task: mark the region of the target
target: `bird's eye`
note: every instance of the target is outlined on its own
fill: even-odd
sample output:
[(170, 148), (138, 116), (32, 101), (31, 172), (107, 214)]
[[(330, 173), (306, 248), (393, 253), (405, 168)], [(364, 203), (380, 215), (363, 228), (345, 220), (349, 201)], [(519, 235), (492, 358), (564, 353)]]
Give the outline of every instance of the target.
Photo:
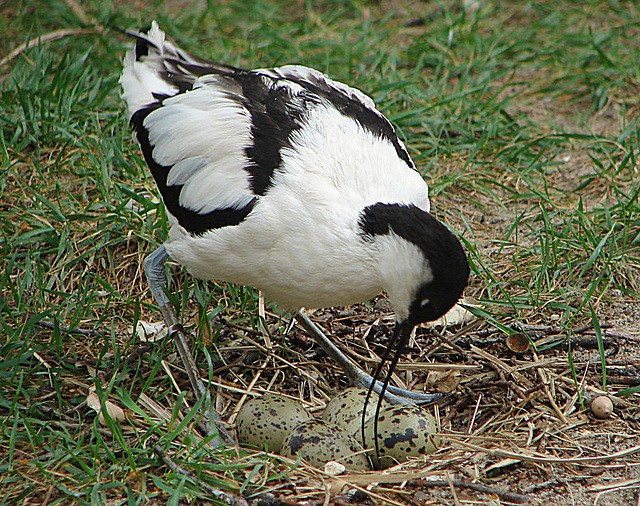
[(420, 302), (420, 306), (423, 308), (427, 306), (430, 302), (430, 301), (427, 297)]

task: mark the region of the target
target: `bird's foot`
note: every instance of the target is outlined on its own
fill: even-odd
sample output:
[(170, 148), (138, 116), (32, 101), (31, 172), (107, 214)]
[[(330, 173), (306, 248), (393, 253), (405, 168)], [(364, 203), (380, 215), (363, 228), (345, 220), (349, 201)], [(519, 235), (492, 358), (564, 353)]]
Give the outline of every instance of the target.
[[(408, 390), (393, 386), (387, 385), (384, 395), (385, 399), (392, 404), (425, 404), (436, 401), (442, 397), (442, 393), (430, 394)], [(369, 389), (373, 383), (373, 391), (380, 394), (383, 386), (383, 382), (372, 379), (374, 378), (354, 365), (356, 369), (353, 374), (357, 374), (357, 378), (352, 380), (353, 386)]]
[[(359, 387), (369, 389), (373, 383), (373, 390), (379, 394), (382, 390), (383, 384), (381, 381), (374, 381), (373, 377), (365, 372), (339, 350), (325, 335), (301, 310), (296, 313), (296, 319), (300, 324), (323, 349), (346, 373), (352, 385)], [(430, 394), (415, 392), (400, 388), (388, 385), (385, 390), (384, 396), (387, 401), (393, 404), (422, 404), (432, 402), (442, 397), (442, 394)]]

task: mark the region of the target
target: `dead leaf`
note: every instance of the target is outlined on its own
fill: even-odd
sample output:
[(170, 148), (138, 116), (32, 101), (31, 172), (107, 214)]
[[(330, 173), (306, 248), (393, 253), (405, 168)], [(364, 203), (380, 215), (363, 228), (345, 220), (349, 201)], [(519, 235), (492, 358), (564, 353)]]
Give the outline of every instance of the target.
[(457, 387), (459, 383), (460, 372), (456, 370), (443, 371), (435, 370), (428, 373), (425, 384), (425, 389), (429, 391), (435, 390), (441, 393), (448, 393), (454, 391)]
[[(106, 421), (102, 409), (100, 400), (95, 391), (92, 389), (87, 396), (86, 401), (87, 405), (97, 413), (99, 422), (103, 425), (106, 425)], [(114, 403), (106, 399), (105, 404), (105, 408), (111, 419), (121, 422), (126, 421), (126, 416), (124, 410)]]
[(168, 331), (165, 323), (163, 322), (150, 323), (142, 320), (139, 320), (136, 324), (135, 333), (142, 342), (155, 342), (164, 338)]
[(460, 305), (461, 304), (468, 306), (479, 307), (481, 306), (476, 300), (471, 297), (464, 297), (457, 303), (443, 316), (436, 321), (423, 323), (423, 325), (430, 328), (461, 326), (473, 320), (475, 317), (472, 313)]

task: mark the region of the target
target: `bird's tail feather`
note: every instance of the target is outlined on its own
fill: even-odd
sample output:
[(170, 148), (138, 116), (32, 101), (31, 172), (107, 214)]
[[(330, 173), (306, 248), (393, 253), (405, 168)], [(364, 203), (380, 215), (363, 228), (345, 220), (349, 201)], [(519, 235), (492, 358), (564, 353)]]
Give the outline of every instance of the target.
[(159, 27), (155, 20), (150, 26), (137, 32), (122, 31), (136, 39), (136, 44), (125, 55), (120, 83), (123, 90), (122, 96), (127, 104), (130, 118), (136, 111), (158, 102), (163, 99), (192, 89), (200, 76), (207, 74), (227, 74), (239, 70), (230, 66), (216, 63), (193, 56), (167, 40), (165, 33)]

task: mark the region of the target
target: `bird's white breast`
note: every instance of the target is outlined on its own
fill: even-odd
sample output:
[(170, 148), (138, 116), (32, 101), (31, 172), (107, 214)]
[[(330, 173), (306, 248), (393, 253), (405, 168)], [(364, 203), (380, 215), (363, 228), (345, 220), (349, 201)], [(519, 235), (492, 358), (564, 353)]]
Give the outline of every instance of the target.
[(240, 283), (262, 289), (270, 299), (288, 308), (343, 305), (371, 298), (383, 288), (375, 253), (375, 243), (364, 241), (358, 222), (362, 208), (379, 202), (413, 204), (428, 212), (427, 187), (420, 175), (399, 158), (392, 144), (366, 130), (353, 119), (342, 114), (329, 104), (320, 104), (307, 112), (301, 127), (292, 133), (290, 146), (282, 149), (282, 164), (275, 172), (271, 186), (246, 219), (238, 225), (219, 228), (200, 235), (191, 235), (174, 222), (167, 246), (168, 253), (198, 277)]

